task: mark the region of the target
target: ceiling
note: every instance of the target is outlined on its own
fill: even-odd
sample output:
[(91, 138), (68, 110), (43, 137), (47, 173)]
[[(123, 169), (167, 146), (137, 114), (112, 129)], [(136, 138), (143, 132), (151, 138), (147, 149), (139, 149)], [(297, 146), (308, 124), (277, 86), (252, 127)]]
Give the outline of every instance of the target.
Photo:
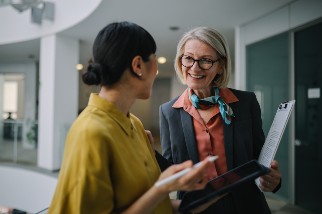
[[(209, 26), (217, 29), (225, 36), (229, 43), (232, 54), (234, 50), (234, 27), (242, 25), (268, 14), (296, 0), (164, 0), (160, 1), (146, 0), (103, 0), (101, 4), (96, 11), (87, 18), (77, 25), (60, 33), (63, 35), (79, 39), (81, 43), (80, 50), (80, 62), (86, 63), (91, 54), (91, 46), (94, 39), (99, 30), (109, 23), (116, 21), (129, 21), (137, 23), (149, 31), (155, 39), (158, 47), (157, 52), (157, 56), (163, 56), (167, 58), (167, 62), (163, 65), (159, 65), (160, 76), (165, 76), (173, 73), (173, 61), (176, 51), (176, 46), (182, 34), (193, 27), (200, 26)], [(40, 42), (38, 39), (29, 41), (14, 44), (0, 45), (0, 62), (35, 60), (39, 59)], [(170, 30), (171, 27), (179, 27), (176, 31)]]

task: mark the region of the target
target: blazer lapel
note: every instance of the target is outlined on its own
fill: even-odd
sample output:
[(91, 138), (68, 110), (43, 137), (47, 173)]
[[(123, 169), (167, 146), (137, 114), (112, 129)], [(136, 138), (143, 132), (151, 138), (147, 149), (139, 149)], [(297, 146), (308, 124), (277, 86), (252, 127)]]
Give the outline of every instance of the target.
[(182, 109), (181, 108), (180, 113), (182, 126), (185, 140), (188, 153), (188, 157), (195, 163), (199, 162), (197, 145), (196, 140), (194, 135), (193, 122), (191, 117), (187, 112)]

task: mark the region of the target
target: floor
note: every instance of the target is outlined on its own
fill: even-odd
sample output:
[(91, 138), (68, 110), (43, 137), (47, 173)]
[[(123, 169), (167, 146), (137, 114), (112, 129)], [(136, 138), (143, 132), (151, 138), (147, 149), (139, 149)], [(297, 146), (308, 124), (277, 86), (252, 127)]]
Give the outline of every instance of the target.
[[(311, 212), (310, 212), (300, 208), (300, 207), (295, 206), (288, 203), (282, 200), (279, 200), (274, 197), (270, 196), (271, 195), (266, 195), (266, 199), (270, 208), (272, 212), (272, 214), (316, 214)], [(176, 196), (176, 192), (174, 192), (170, 194), (170, 198), (175, 198)]]
[[(59, 172), (49, 172), (35, 167), (37, 158), (37, 149), (23, 146), (21, 142), (17, 142), (16, 147), (12, 142), (0, 141), (0, 164), (10, 164), (15, 165), (19, 167), (23, 167), (41, 172), (47, 173), (53, 173), (53, 176), (57, 176)], [(292, 205), (282, 200), (277, 199), (271, 195), (269, 193), (266, 197), (270, 208), (271, 208), (272, 214), (315, 214), (302, 209), (298, 207)], [(46, 209), (40, 214), (47, 214)], [(170, 198), (175, 196), (170, 194)]]
[[(315, 214), (310, 212), (309, 212), (298, 207), (293, 206), (288, 204), (285, 202), (281, 201), (271, 198), (268, 197), (267, 200), (272, 212), (272, 214)], [(41, 211), (36, 214), (47, 214), (47, 209), (45, 209)], [(2, 214), (8, 214), (10, 213), (0, 212)], [(22, 214), (28, 214), (26, 213), (19, 213)]]
[(314, 214), (314, 213), (307, 211), (301, 208), (287, 203), (287, 202), (273, 198), (269, 196), (266, 196), (267, 201), (272, 212), (272, 214)]

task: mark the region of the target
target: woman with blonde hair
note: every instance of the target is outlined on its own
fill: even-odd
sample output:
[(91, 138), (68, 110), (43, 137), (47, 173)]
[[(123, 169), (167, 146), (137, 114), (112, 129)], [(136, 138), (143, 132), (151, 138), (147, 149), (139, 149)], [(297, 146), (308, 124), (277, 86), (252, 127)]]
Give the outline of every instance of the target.
[[(175, 62), (176, 75), (187, 88), (180, 96), (160, 106), (160, 137), (163, 156), (172, 164), (178, 164), (190, 159), (195, 163), (209, 156), (218, 155), (219, 159), (208, 167), (207, 176), (209, 180), (249, 161), (258, 158), (265, 140), (262, 128), (261, 111), (258, 102), (254, 93), (227, 88), (231, 72), (231, 59), (228, 46), (223, 36), (217, 30), (207, 27), (197, 27), (184, 34), (178, 44)], [(269, 192), (275, 192), (280, 188), (281, 178), (277, 161), (274, 160), (271, 165), (271, 172), (264, 176), (260, 177), (260, 190), (254, 182), (248, 183), (236, 189), (201, 213), (223, 213), (227, 214), (250, 213), (271, 213), (262, 191)], [(183, 197), (184, 192), (179, 191), (177, 195), (179, 200)]]

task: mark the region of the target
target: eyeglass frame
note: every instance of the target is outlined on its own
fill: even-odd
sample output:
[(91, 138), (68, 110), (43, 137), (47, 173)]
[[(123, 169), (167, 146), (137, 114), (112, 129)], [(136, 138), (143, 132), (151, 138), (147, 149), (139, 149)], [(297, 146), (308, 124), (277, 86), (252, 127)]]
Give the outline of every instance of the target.
[[(198, 67), (202, 70), (208, 70), (212, 68), (214, 64), (220, 60), (220, 58), (218, 58), (215, 60), (214, 60), (207, 58), (195, 59), (192, 57), (191, 56), (182, 54), (180, 58), (181, 65), (187, 68), (189, 68), (193, 67), (193, 66), (197, 60)], [(207, 69), (202, 68), (199, 63), (202, 59), (203, 60), (206, 59), (212, 62), (212, 65)], [(189, 67), (190, 66), (186, 66), (182, 63), (182, 59), (185, 55), (186, 56), (190, 57), (193, 61), (192, 65)]]

